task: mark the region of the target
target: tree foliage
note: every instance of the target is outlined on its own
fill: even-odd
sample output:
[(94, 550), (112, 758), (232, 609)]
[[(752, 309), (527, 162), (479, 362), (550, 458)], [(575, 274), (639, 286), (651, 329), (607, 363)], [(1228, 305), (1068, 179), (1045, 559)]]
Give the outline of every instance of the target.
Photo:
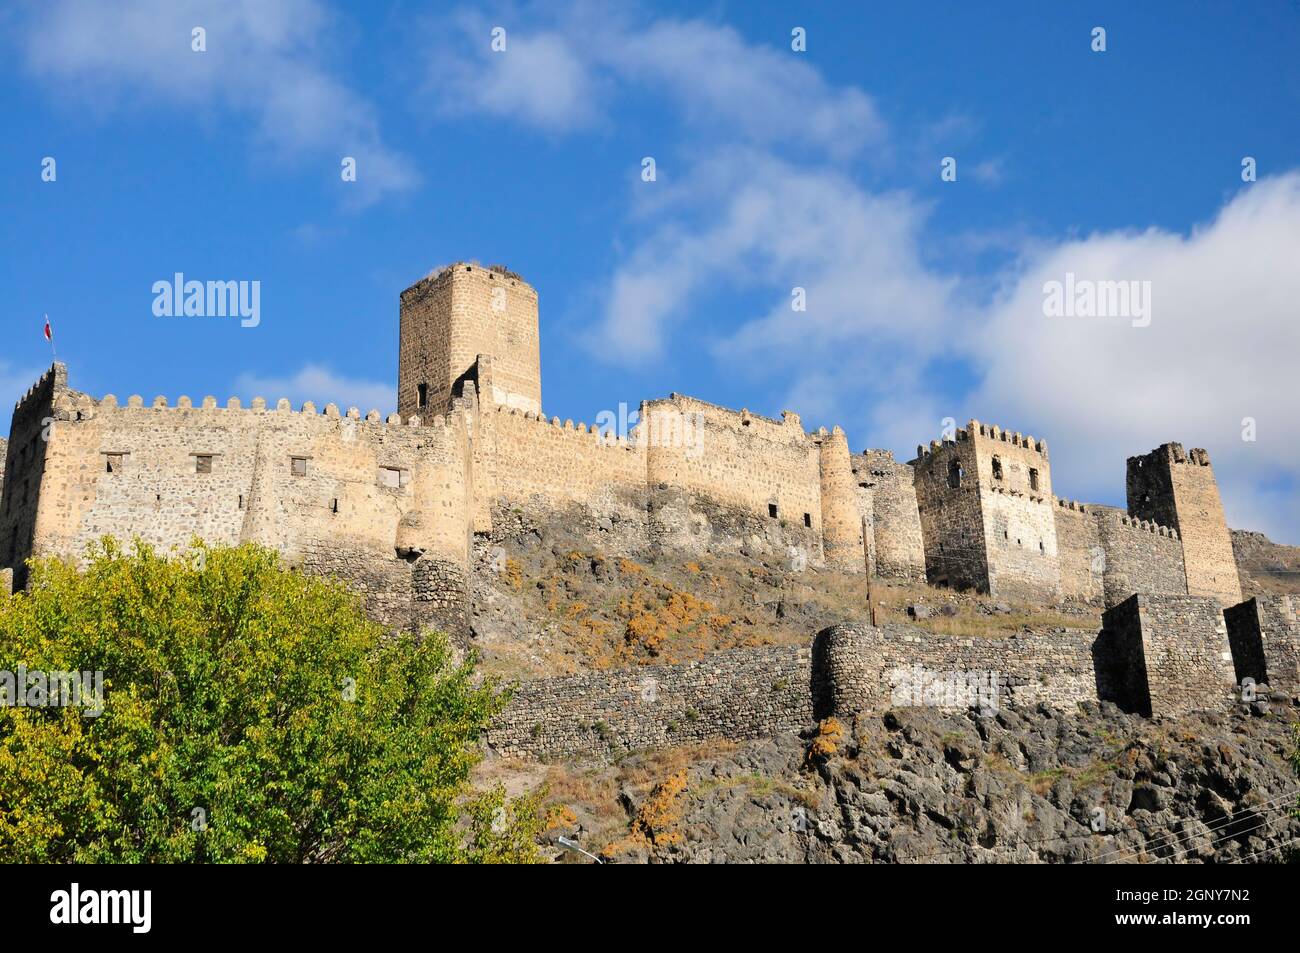
[(198, 543), (183, 557), (168, 559), (139, 542), (129, 552), (107, 539), (93, 549), (83, 571), (57, 560), (35, 561), (29, 591), (0, 601), (0, 671), (102, 671), (105, 703), (97, 718), (76, 707), (0, 707), (0, 858), (31, 862), (410, 862), (535, 861), (537, 798), (508, 803), (500, 790), (475, 797), (468, 784), (482, 730), (504, 704), (504, 694), (474, 677), (472, 660), (456, 661), (444, 635), (390, 636), (363, 615), (359, 601), (339, 584), (284, 569), (274, 553), (251, 546), (211, 548)]

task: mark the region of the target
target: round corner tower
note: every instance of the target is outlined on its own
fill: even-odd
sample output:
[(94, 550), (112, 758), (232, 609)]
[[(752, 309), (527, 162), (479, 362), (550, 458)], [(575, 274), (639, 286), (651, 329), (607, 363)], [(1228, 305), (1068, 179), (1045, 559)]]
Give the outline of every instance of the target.
[[(537, 413), (541, 412), (540, 349), (537, 292), (526, 280), (502, 266), (459, 262), (435, 272), (404, 291), (400, 297), (398, 411), (404, 418), (413, 415), (428, 416), (448, 413), (454, 398), (462, 396), (467, 382), (473, 382), (481, 400)], [(480, 363), (479, 356), (491, 358)]]

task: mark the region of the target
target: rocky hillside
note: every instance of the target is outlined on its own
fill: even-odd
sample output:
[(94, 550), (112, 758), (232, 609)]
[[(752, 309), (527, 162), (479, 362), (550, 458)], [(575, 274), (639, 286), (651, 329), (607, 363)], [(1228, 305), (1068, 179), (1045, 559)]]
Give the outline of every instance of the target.
[[(904, 708), (844, 725), (830, 719), (805, 733), (740, 745), (638, 754), (608, 766), (488, 764), (486, 772), (528, 786), (545, 781), (557, 811), (551, 839), (570, 835), (611, 862), (778, 862), (1033, 863), (1272, 862), (1296, 858), (1291, 840), (1300, 836), (1294, 715), (1260, 706), (1226, 715), (1153, 723), (1104, 704), (1069, 714), (1043, 709), (980, 714)], [(559, 861), (590, 862), (556, 848)]]
[(606, 543), (553, 524), (541, 531), (530, 529), (477, 547), (470, 636), (487, 672), (508, 677), (543, 677), (604, 668), (689, 661), (719, 649), (784, 644), (806, 645), (816, 631), (834, 623), (867, 620), (869, 598), (875, 601), (879, 623), (909, 621), (932, 632), (1000, 637), (1015, 633), (1097, 629), (1101, 617), (1096, 609), (1052, 609), (930, 588), (922, 584), (875, 584), (869, 594), (866, 577), (822, 568), (791, 566), (788, 560), (754, 548), (753, 553), (704, 553), (656, 560), (620, 554)]
[[(1278, 860), (1288, 839), (1300, 835), (1294, 709), (1261, 706), (1227, 715), (1151, 723), (1106, 704), (1069, 712), (1005, 709), (992, 716), (914, 707), (861, 718), (850, 725), (829, 720), (798, 734), (745, 743), (719, 742), (654, 751), (611, 753), (611, 762), (539, 764), (492, 756), (480, 768), (480, 782), (503, 782), (513, 794), (545, 786), (555, 822), (549, 834), (557, 861), (590, 862), (558, 847), (561, 834), (614, 862), (1128, 862)], [(618, 526), (579, 529), (520, 521), (517, 530), (477, 544), (471, 637), (486, 672), (509, 679), (539, 677), (615, 667), (686, 662), (723, 648), (806, 643), (824, 625), (868, 618), (872, 601), (880, 623), (907, 622), (935, 633), (994, 638), (1030, 632), (1098, 631), (1099, 612), (1085, 608), (1047, 609), (910, 584), (868, 584), (863, 577), (789, 564), (775, 545), (651, 560), (618, 540)], [(1233, 539), (1247, 593), (1297, 590), (1300, 549), (1278, 546), (1258, 534), (1237, 532)]]
[(1300, 547), (1275, 543), (1261, 533), (1233, 529), (1231, 533), (1234, 553), (1238, 565), (1243, 591), (1246, 596), (1283, 594), (1300, 592)]

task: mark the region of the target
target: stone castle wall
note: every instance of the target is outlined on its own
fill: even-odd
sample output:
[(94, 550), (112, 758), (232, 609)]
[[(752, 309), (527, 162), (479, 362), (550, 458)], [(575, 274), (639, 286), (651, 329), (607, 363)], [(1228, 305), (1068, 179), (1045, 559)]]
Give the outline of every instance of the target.
[(868, 450), (853, 457), (853, 474), (866, 500), (861, 504), (870, 517), (871, 533), (867, 541), (871, 548), (870, 563), (876, 576), (914, 581), (924, 581), (926, 572), (925, 553), (912, 466), (895, 461), (892, 451)]
[(1103, 601), (1103, 584), (1106, 561), (1105, 551), (1102, 545), (1100, 528), (1094, 513), (1095, 505), (1057, 498), (1055, 518), (1058, 560), (1060, 568), (1062, 595), (1066, 600), (1091, 605), (1101, 605)]
[[(162, 546), (183, 545), (193, 534), (217, 543), (255, 540), (276, 547), (305, 567), (350, 579), (384, 620), (398, 619), (414, 601), (424, 613), (461, 600), (454, 566), (468, 572), (469, 536), (494, 537), (495, 519), (549, 508), (598, 525), (616, 524), (618, 545), (654, 553), (717, 551), (788, 560), (794, 570), (819, 566), (963, 588), (1042, 605), (1067, 600), (1113, 606), (1135, 592), (1211, 594), (1228, 606), (1241, 600), (1236, 568), (1208, 455), (1173, 443), (1128, 462), (1129, 515), (1055, 499), (1046, 443), (974, 420), (903, 465), (883, 450), (851, 455), (841, 430), (806, 433), (797, 414), (786, 411), (780, 421), (675, 394), (641, 404), (638, 426), (614, 439), (542, 414), (537, 292), (504, 267), (459, 262), (423, 279), (401, 293), (398, 413), (390, 422), (274, 409), (205, 406), (99, 402), (67, 390), (66, 369), (56, 363), (15, 410), (0, 497), (0, 565), (25, 584), (24, 559), (43, 552), (74, 556), (96, 535), (138, 536)], [(43, 423), (58, 416), (53, 442)]]
[[(943, 697), (933, 697), (933, 680), (945, 687), (956, 678), (968, 678), (990, 697), (995, 692), (994, 704), (1034, 705), (1041, 703), (1068, 710), (1081, 702), (1096, 701), (1110, 690), (1105, 682), (1099, 690), (1095, 635), (1082, 633), (1026, 636), (1005, 639), (935, 635), (909, 626), (893, 624), (878, 628), (860, 624), (837, 625), (818, 634), (819, 652), (826, 670), (821, 711), (844, 715), (893, 707), (938, 703), (945, 707)], [(982, 676), (996, 676), (996, 681)]]
[[(494, 387), (482, 393), (483, 400), (538, 414), (541, 409), (540, 350), (537, 291), (522, 278), (498, 266), (486, 267), (460, 261), (413, 285), (401, 294), (398, 399), (398, 410), (403, 416), (447, 413), (462, 381), (480, 354), (491, 355), (494, 363)], [(426, 406), (419, 405), (419, 386), (426, 387)]]
[(759, 649), (736, 649), (712, 654), (705, 660), (674, 665), (648, 666), (529, 681), (519, 684), (508, 706), (486, 735), (487, 745), (499, 753), (535, 757), (602, 756), (622, 750), (657, 747), (716, 739), (749, 739), (803, 728), (813, 719), (811, 650), (806, 647), (776, 647)]
[(734, 411), (675, 393), (668, 398), (642, 403), (641, 421), (681, 420), (701, 429), (699, 446), (674, 445), (674, 440), (647, 437), (647, 480), (650, 486), (669, 486), (729, 507), (775, 520), (804, 526), (820, 534), (823, 524), (819, 446), (804, 430), (798, 416), (789, 412), (779, 421), (742, 411)]
[(1252, 679), (1256, 685), (1265, 685), (1284, 696), (1294, 698), (1300, 695), (1300, 596), (1259, 596), (1225, 610), (1236, 681), (1240, 684), (1246, 678)]
[[(1102, 630), (999, 638), (940, 635), (901, 623), (877, 627), (856, 623), (834, 625), (818, 633), (810, 646), (728, 650), (685, 665), (648, 666), (526, 681), (518, 685), (507, 708), (488, 732), (487, 743), (499, 753), (538, 758), (609, 756), (631, 750), (718, 739), (739, 740), (806, 728), (815, 720), (910, 707), (975, 708), (991, 713), (1003, 707), (1047, 706), (1067, 712), (1084, 703), (1112, 702), (1147, 716), (1177, 716), (1200, 710), (1222, 710), (1233, 702), (1233, 670), (1266, 665), (1275, 698), (1295, 691), (1284, 686), (1300, 658), (1300, 607), (1289, 599), (1247, 602), (1225, 613), (1215, 598), (1137, 595), (1106, 611)], [(1242, 647), (1251, 636), (1263, 647), (1261, 654)]]
[(1030, 436), (971, 421), (965, 431), (975, 448), (976, 473), (981, 495), (981, 508), (988, 567), (988, 591), (995, 596), (1049, 604), (1060, 599), (1061, 585), (1050, 468), (1046, 445)]
[(135, 396), (123, 407), (111, 396), (98, 401), (77, 392), (61, 391), (54, 400), (37, 511), (37, 555), (81, 556), (90, 543), (104, 536), (142, 540), (163, 550), (186, 546), (194, 535), (216, 545), (255, 542), (280, 551), (294, 566), (342, 577), (365, 596), (373, 616), (402, 629), (412, 625), (412, 613), (434, 612), (432, 606), (413, 606), (412, 571), (418, 561), (455, 566), (463, 577), (468, 562), (470, 481), (467, 420), (462, 411), (424, 426), (403, 426), (395, 415), (386, 423), (374, 412), (364, 420), (356, 409), (343, 416), (330, 404), (321, 415), (310, 405), (295, 413), (285, 400), (272, 410), (258, 400), (248, 409), (233, 400), (224, 408), (209, 397), (197, 407), (184, 397), (173, 407), (160, 397), (147, 406)]
[(475, 491), (494, 500), (525, 500), (534, 496), (557, 503), (574, 502), (601, 510), (630, 493), (644, 497), (646, 481), (646, 455), (643, 448), (629, 442), (605, 440), (595, 427), (552, 419), (503, 407), (483, 406), (477, 428), (487, 452), (483, 485)]
[(12, 569), (12, 586), (17, 589), (25, 588), (27, 579), (26, 560), (41, 553), (44, 531), (39, 519), (47, 469), (48, 443), (55, 399), (67, 386), (67, 372), (63, 365), (55, 364), (16, 404), (6, 448), (4, 492), (0, 505), (0, 567)]
[(989, 592), (988, 552), (985, 545), (981, 490), (974, 477), (977, 467), (974, 444), (965, 438), (952, 442), (933, 442), (929, 448), (918, 447), (918, 457), (912, 463), (925, 558), (927, 580), (932, 584)]
[(1234, 671), (1227, 625), (1221, 604), (1213, 597), (1135, 595), (1106, 611), (1104, 618), (1104, 636), (1117, 680), (1122, 683), (1121, 705), (1148, 716), (1178, 715), (1201, 710), (1225, 710), (1231, 703), (1234, 685)]
[(1129, 513), (1135, 517), (1176, 529), (1181, 539), (1189, 595), (1215, 596), (1225, 606), (1234, 605), (1243, 600), (1236, 563), (1220, 497), (1207, 452), (1201, 448), (1185, 452), (1181, 444), (1167, 443), (1147, 454), (1128, 459), (1126, 486)]
[(1176, 530), (1130, 517), (1122, 511), (1108, 507), (1094, 507), (1093, 512), (1104, 552), (1103, 593), (1105, 606), (1116, 605), (1136, 593), (1144, 595), (1186, 595), (1187, 589), (1181, 545)]

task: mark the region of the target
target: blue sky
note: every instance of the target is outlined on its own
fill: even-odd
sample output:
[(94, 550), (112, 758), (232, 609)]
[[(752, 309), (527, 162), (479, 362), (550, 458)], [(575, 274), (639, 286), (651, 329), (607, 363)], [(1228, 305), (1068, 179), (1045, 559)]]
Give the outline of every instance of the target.
[[(1122, 504), (1124, 458), (1171, 439), (1211, 450), (1231, 523), (1300, 544), (1300, 428), (1294, 381), (1300, 318), (1300, 2), (1251, 3), (903, 4), (765, 3), (473, 5), (293, 2), (96, 4), (49, 0), (1, 13), (0, 285), (5, 291), (0, 397), (15, 398), (50, 360), (40, 325), (47, 311), (74, 387), (97, 394), (261, 396), (393, 407), (399, 292), (434, 267), (461, 258), (506, 263), (540, 290), (545, 411), (579, 420), (673, 390), (771, 415), (793, 408), (809, 427), (842, 424), (854, 449), (885, 446), (906, 460), (950, 419), (977, 418), (1048, 439), (1058, 495)], [(261, 281), (261, 321), (154, 317), (152, 285), (180, 270), (189, 278)], [(1069, 272), (1088, 279), (1151, 282), (1151, 321), (1045, 317), (1042, 285)], [(357, 182), (340, 180), (341, 157), (357, 157)], [(940, 161), (957, 159), (957, 181), (941, 181)], [(791, 311), (792, 288), (806, 289), (807, 312)], [(1256, 160), (1258, 181), (1242, 182), (1242, 158)], [(192, 27), (206, 29), (206, 52), (191, 50)], [(644, 156), (656, 159), (656, 182), (641, 180)], [(791, 50), (793, 28), (806, 29), (807, 51)], [(44, 157), (56, 159), (56, 181), (41, 181)], [(495, 26), (506, 29), (506, 50), (490, 49)], [(1106, 51), (1091, 49), (1096, 26), (1106, 29)]]

